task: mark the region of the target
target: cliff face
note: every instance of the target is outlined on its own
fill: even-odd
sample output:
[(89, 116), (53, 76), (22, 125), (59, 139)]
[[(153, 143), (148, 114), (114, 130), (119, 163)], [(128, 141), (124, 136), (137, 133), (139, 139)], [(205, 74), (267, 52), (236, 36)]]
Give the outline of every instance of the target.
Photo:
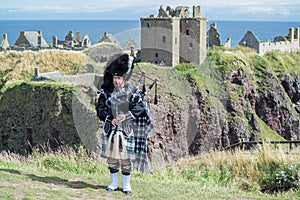
[(0, 150), (7, 150), (13, 152), (24, 154), (31, 153), (34, 148), (38, 148), (43, 151), (47, 151), (60, 149), (66, 145), (75, 147), (83, 143), (90, 151), (98, 152), (99, 121), (96, 117), (93, 109), (87, 106), (89, 104), (84, 102), (80, 88), (75, 88), (69, 85), (63, 85), (50, 83), (36, 82), (24, 83), (13, 86), (4, 93), (1, 99), (0, 114), (0, 145)]
[[(76, 135), (66, 135), (67, 131), (73, 129), (71, 122), (71, 111), (69, 104), (70, 99), (65, 91), (62, 91), (61, 95), (51, 88), (43, 87), (43, 85), (37, 86), (25, 83), (18, 86), (8, 89), (3, 95), (1, 99), (1, 110), (0, 114), (1, 122), (1, 149), (5, 149), (23, 153), (31, 151), (31, 147), (37, 144), (49, 143), (53, 148), (57, 148), (61, 143), (63, 141), (72, 141), (73, 143), (81, 141)], [(67, 117), (69, 119), (62, 120)]]
[[(171, 161), (175, 160), (183, 156), (194, 155), (198, 155), (213, 150), (222, 149), (241, 141), (274, 140), (299, 140), (300, 136), (299, 133), (300, 129), (299, 122), (300, 78), (298, 73), (295, 68), (299, 67), (299, 59), (296, 58), (293, 65), (284, 64), (284, 70), (273, 64), (276, 53), (271, 53), (265, 58), (260, 57), (250, 52), (249, 54), (238, 52), (225, 52), (218, 54), (219, 58), (215, 60), (208, 60), (206, 64), (208, 67), (203, 66), (198, 69), (195, 76), (194, 72), (185, 74), (186, 79), (190, 86), (190, 90), (185, 90), (188, 95), (184, 97), (187, 103), (179, 103), (177, 107), (170, 101), (163, 102), (166, 104), (156, 106), (152, 105), (152, 109), (156, 123), (156, 128), (150, 139), (150, 149), (152, 161), (159, 163), (166, 160)], [(294, 57), (299, 57), (299, 54), (293, 54)], [(199, 81), (199, 77), (206, 82)], [(211, 80), (207, 81), (206, 76)], [(178, 97), (182, 101), (182, 97)], [(293, 70), (289, 69), (290, 66)]]
[[(255, 52), (238, 50), (234, 51), (220, 50), (212, 51), (203, 65), (191, 69), (175, 68), (142, 67), (150, 76), (154, 76), (160, 80), (158, 88), (159, 100), (157, 105), (153, 105), (153, 92), (149, 91), (147, 98), (153, 116), (155, 127), (149, 138), (149, 156), (152, 164), (157, 165), (167, 162), (171, 162), (184, 156), (197, 155), (213, 150), (223, 149), (242, 140), (246, 141), (266, 139), (270, 140), (299, 139), (300, 125), (299, 127), (300, 97), (299, 54), (286, 54), (290, 59), (289, 63), (274, 62), (274, 54), (261, 58)], [(101, 150), (101, 127), (94, 108), (93, 101), (95, 90), (91, 87), (58, 86), (52, 83), (24, 83), (10, 88), (2, 96), (0, 100), (0, 132), (1, 136), (0, 145), (1, 150), (8, 150), (23, 153), (31, 152), (32, 146), (47, 144), (49, 148), (56, 148), (65, 144), (74, 145), (83, 144), (91, 151), (98, 155)]]

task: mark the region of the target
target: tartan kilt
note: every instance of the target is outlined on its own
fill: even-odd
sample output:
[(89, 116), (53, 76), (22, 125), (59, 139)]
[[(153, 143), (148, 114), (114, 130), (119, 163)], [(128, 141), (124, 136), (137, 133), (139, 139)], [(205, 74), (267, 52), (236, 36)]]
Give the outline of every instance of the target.
[[(131, 136), (125, 137), (124, 135), (124, 137), (126, 141), (125, 143), (126, 143), (127, 158), (124, 159), (130, 159), (130, 161), (134, 161), (135, 159), (135, 138), (133, 134), (129, 135)], [(108, 158), (109, 156), (107, 148), (109, 147), (108, 143), (109, 141), (109, 137), (107, 135), (103, 134), (102, 135), (102, 151), (101, 156), (105, 158)]]

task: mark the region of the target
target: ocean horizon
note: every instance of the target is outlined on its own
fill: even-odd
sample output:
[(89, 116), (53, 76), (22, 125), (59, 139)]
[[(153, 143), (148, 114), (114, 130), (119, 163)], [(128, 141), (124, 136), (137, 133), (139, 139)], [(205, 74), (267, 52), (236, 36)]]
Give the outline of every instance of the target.
[[(98, 43), (105, 32), (113, 35), (117, 38), (121, 45), (124, 45), (129, 39), (133, 39), (140, 45), (140, 20), (0, 20), (0, 34), (7, 33), (9, 45), (13, 46), (20, 34), (20, 31), (33, 31), (40, 30), (44, 39), (45, 39), (48, 44), (52, 44), (52, 37), (57, 36), (59, 40), (64, 40), (69, 31), (73, 31), (75, 37), (76, 32), (80, 32), (81, 39), (84, 35), (88, 35), (93, 45)], [(207, 21), (207, 30), (209, 30), (211, 24), (215, 22), (217, 26), (217, 29), (221, 36), (221, 43), (224, 44), (229, 37), (231, 40), (231, 46), (237, 46), (239, 42), (247, 31), (251, 31), (256, 35), (259, 40), (272, 40), (277, 36), (286, 36), (289, 32), (289, 28), (293, 27), (295, 28), (300, 27), (300, 22), (296, 22), (254, 21), (223, 21)]]

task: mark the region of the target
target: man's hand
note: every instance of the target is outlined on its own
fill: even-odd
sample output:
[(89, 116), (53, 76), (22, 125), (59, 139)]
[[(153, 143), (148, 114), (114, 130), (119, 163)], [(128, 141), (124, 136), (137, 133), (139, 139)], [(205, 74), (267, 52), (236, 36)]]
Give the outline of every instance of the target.
[(125, 120), (126, 118), (127, 117), (123, 114), (120, 115), (119, 114), (116, 118), (118, 122), (121, 122)]
[(120, 122), (124, 121), (126, 118), (124, 114), (120, 115), (119, 115), (114, 119), (112, 120), (112, 124), (113, 126), (117, 126)]

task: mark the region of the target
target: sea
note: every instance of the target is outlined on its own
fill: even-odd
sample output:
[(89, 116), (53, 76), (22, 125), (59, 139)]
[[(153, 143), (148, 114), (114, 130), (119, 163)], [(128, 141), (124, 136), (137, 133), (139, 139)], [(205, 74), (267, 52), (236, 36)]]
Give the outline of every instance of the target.
[[(45, 39), (48, 44), (52, 44), (52, 37), (57, 36), (59, 40), (64, 40), (69, 31), (73, 31), (75, 37), (76, 32), (80, 32), (81, 38), (85, 35), (88, 35), (93, 45), (98, 43), (105, 32), (114, 36), (122, 46), (130, 39), (134, 39), (139, 45), (141, 36), (140, 29), (140, 20), (0, 20), (0, 34), (7, 33), (9, 44), (12, 46), (20, 35), (20, 31), (33, 31), (40, 30), (44, 39)], [(251, 31), (256, 35), (259, 40), (272, 40), (277, 36), (286, 36), (289, 32), (289, 28), (294, 27), (300, 27), (300, 19), (299, 22), (283, 22), (251, 21), (207, 21), (207, 30), (209, 30), (211, 24), (215, 22), (217, 26), (217, 29), (221, 37), (221, 43), (224, 44), (229, 37), (231, 40), (231, 46), (237, 46), (247, 31)]]

